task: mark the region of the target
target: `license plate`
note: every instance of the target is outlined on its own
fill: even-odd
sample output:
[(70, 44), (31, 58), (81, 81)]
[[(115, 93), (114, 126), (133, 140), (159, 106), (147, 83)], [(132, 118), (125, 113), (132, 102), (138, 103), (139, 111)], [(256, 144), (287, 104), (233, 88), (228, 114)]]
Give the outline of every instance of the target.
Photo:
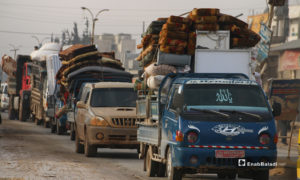
[(215, 157), (218, 158), (241, 158), (245, 157), (245, 151), (243, 150), (215, 150)]

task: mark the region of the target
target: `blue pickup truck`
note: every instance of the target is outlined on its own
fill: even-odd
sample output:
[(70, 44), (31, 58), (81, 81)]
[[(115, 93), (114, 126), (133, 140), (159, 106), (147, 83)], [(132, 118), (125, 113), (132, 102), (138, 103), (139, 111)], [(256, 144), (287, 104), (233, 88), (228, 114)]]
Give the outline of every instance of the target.
[(147, 120), (139, 123), (137, 139), (140, 143), (140, 150), (139, 157), (144, 159), (144, 169), (150, 177), (156, 176), (161, 177), (166, 176), (171, 180), (181, 180), (184, 174), (203, 173), (210, 173), (217, 174), (219, 178), (226, 178), (235, 179), (237, 176), (242, 178), (265, 179), (269, 179), (269, 169), (275, 167), (277, 154), (276, 144), (278, 139), (274, 120), (274, 116), (280, 115), (281, 107), (276, 102), (271, 109), (267, 98), (260, 85), (249, 79), (246, 75), (240, 74), (212, 74), (195, 73), (191, 74), (170, 74), (165, 77), (161, 84), (157, 93), (149, 93), (146, 95), (140, 95), (137, 104), (137, 114)]

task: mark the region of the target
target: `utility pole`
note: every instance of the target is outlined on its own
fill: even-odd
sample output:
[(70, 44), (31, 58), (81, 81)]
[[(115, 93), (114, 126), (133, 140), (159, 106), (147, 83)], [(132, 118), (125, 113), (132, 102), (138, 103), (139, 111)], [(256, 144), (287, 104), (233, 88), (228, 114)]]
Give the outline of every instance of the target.
[(12, 44), (10, 44), (8, 45), (12, 47), (13, 48), (9, 51), (13, 51), (14, 53), (14, 58), (16, 61), (16, 56), (17, 52), (21, 46), (19, 46), (17, 47)]
[(83, 10), (87, 10), (90, 14), (92, 18), (93, 25), (92, 26), (92, 30), (91, 43), (93, 46), (94, 42), (94, 37), (95, 23), (98, 19), (97, 18), (97, 17), (100, 13), (105, 11), (109, 11), (109, 9), (103, 9), (99, 11), (98, 12), (95, 17), (94, 15), (89, 8), (83, 7), (80, 8)]

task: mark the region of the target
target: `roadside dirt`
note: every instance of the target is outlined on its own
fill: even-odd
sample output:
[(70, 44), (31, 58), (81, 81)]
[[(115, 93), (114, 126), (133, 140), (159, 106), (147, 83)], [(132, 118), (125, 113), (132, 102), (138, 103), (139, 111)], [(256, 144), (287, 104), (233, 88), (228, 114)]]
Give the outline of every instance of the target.
[(11, 121), (5, 120), (0, 127), (0, 178), (35, 179), (88, 179), (111, 180), (125, 180), (138, 179), (135, 174), (117, 165), (106, 160), (101, 161), (97, 158), (88, 158), (83, 155), (77, 154), (69, 149), (73, 149), (74, 143), (70, 141), (61, 142), (61, 137), (49, 133), (45, 133), (45, 129), (38, 128), (32, 123), (21, 123), (17, 121)]

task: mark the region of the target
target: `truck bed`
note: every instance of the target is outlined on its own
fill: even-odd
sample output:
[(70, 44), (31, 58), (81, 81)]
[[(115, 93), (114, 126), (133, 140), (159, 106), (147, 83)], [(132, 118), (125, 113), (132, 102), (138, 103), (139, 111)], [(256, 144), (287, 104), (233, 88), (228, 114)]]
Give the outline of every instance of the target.
[(158, 124), (147, 124), (143, 122), (138, 124), (137, 139), (140, 142), (154, 145), (158, 145), (158, 133), (159, 127), (158, 129)]

